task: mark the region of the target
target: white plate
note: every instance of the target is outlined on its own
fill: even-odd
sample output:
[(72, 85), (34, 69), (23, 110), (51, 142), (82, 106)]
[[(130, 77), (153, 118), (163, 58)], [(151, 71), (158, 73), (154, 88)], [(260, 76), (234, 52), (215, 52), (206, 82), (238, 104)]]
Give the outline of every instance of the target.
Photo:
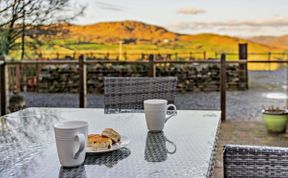
[(121, 141), (119, 143), (113, 144), (111, 148), (106, 150), (102, 150), (94, 151), (90, 148), (92, 147), (86, 147), (86, 153), (104, 153), (114, 151), (122, 148), (128, 145), (130, 142), (129, 138), (125, 136), (121, 136)]

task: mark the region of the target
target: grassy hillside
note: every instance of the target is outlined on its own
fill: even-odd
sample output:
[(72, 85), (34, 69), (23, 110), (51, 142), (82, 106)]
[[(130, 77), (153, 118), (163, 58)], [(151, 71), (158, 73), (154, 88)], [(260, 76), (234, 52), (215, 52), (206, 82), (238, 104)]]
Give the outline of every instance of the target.
[(286, 35), (278, 37), (274, 36), (259, 36), (250, 38), (250, 40), (261, 44), (268, 44), (272, 46), (279, 47), (277, 48), (282, 48), (288, 50), (288, 35)]
[(121, 22), (111, 22), (99, 23), (92, 25), (79, 26), (77, 25), (70, 25), (66, 27), (70, 32), (68, 38), (81, 42), (105, 43), (117, 43), (122, 40), (127, 43), (160, 43), (163, 39), (167, 39), (171, 41), (177, 41), (179, 34), (173, 33), (168, 31), (164, 28), (157, 26), (153, 25), (149, 25), (141, 22), (127, 21), (123, 21)]
[[(178, 57), (186, 58), (192, 53), (193, 58), (203, 58), (203, 52), (206, 51), (206, 58), (217, 58), (216, 53), (220, 54), (221, 52), (232, 53), (238, 53), (238, 43), (248, 43), (248, 48), (249, 52), (263, 53), (272, 52), (282, 52), (285, 50), (282, 46), (278, 46), (256, 43), (251, 40), (247, 40), (234, 37), (214, 34), (202, 34), (192, 35), (173, 33), (161, 27), (140, 22), (130, 21), (122, 21), (120, 22), (106, 22), (89, 25), (73, 25), (69, 24), (63, 25), (63, 29), (68, 32), (65, 35), (55, 38), (48, 44), (46, 44), (36, 50), (30, 50), (27, 54), (27, 58), (35, 58), (37, 54), (41, 53), (42, 57), (55, 58), (57, 53), (61, 57), (76, 54), (76, 55), (83, 54), (89, 55), (98, 53), (105, 54), (109, 52), (111, 58), (115, 58), (119, 55), (120, 41), (122, 42), (122, 51), (127, 53), (128, 60), (135, 60), (140, 59), (142, 53), (160, 53), (165, 54), (169, 53), (173, 54), (178, 53)], [(19, 51), (15, 51), (10, 54), (16, 58), (20, 55)], [(249, 56), (249, 59), (263, 59), (263, 56)], [(229, 55), (228, 59), (237, 59), (237, 55)], [(277, 58), (280, 56), (273, 56), (273, 58)]]

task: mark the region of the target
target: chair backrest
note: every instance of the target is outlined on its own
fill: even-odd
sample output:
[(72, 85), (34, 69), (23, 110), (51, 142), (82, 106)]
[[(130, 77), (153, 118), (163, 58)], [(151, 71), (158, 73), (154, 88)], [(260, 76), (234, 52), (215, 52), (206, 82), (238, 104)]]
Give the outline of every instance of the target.
[(144, 107), (143, 105), (143, 101), (149, 99), (164, 99), (168, 100), (168, 103), (174, 103), (176, 93), (177, 77), (104, 77), (104, 97), (105, 113), (138, 112), (143, 112)]
[(251, 146), (229, 145), (225, 145), (224, 148), (223, 157), (224, 177), (228, 178), (229, 177), (273, 177), (277, 178), (288, 177), (288, 148), (273, 147)]

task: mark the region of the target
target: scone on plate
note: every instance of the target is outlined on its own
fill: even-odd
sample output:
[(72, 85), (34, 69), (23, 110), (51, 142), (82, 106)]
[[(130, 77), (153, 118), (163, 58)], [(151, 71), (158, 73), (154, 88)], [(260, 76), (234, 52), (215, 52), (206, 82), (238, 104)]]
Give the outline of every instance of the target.
[(121, 139), (121, 138), (120, 134), (111, 128), (105, 128), (103, 132), (102, 131), (102, 136), (104, 136), (110, 138), (111, 138), (114, 143), (118, 143)]
[[(112, 146), (112, 140), (110, 138), (104, 137), (100, 135), (97, 134), (95, 137), (95, 135), (92, 137), (90, 139), (91, 142), (90, 143), (88, 142), (89, 143), (89, 147), (91, 147), (91, 150), (95, 151), (106, 150), (110, 149)], [(89, 141), (89, 138), (88, 139)]]
[(92, 147), (91, 146), (93, 142), (98, 140), (100, 136), (101, 137), (103, 137), (99, 134), (89, 134), (88, 136), (88, 140), (87, 145), (88, 147)]

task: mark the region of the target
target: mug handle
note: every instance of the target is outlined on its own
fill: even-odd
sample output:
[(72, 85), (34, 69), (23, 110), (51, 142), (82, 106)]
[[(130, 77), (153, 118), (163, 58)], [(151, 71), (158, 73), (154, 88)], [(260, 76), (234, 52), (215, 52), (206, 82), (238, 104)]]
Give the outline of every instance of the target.
[(166, 136), (165, 139), (165, 140), (169, 143), (174, 146), (174, 150), (172, 151), (170, 151), (166, 148), (167, 153), (172, 154), (174, 154), (176, 152), (177, 148), (176, 144), (168, 139), (167, 138)]
[(168, 115), (168, 117), (166, 117), (165, 122), (165, 123), (172, 117), (176, 115), (177, 115), (177, 110), (175, 105), (173, 104), (168, 104), (166, 109), (167, 111), (169, 107), (173, 107), (173, 113)]
[(74, 153), (73, 157), (74, 159), (78, 159), (79, 156), (82, 151), (84, 150), (85, 146), (85, 138), (84, 134), (78, 133), (80, 134), (75, 135), (74, 140), (75, 141), (79, 141), (80, 143), (79, 147), (75, 153)]

